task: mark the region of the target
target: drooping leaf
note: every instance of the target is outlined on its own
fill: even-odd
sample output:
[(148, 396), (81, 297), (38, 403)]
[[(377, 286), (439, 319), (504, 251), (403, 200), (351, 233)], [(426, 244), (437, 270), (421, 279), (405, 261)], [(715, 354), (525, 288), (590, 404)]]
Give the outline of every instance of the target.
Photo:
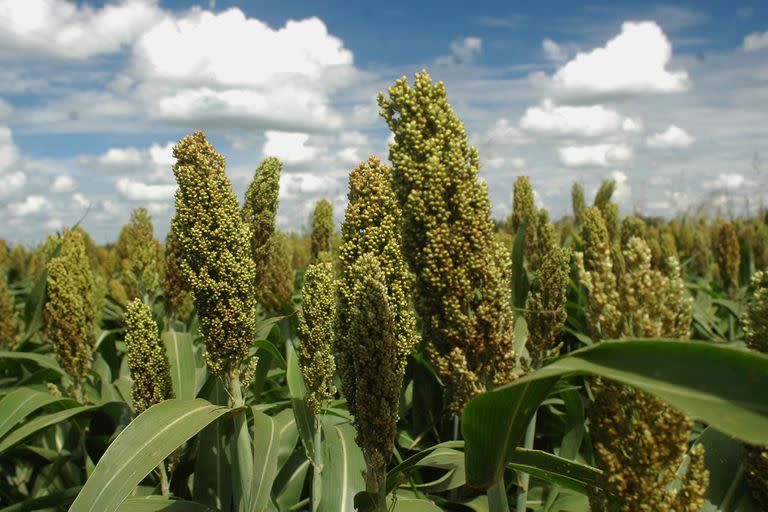
[(49, 404), (60, 401), (72, 402), (73, 401), (60, 397), (56, 397), (49, 393), (43, 392), (28, 388), (24, 387), (13, 390), (0, 400), (0, 439), (2, 439), (14, 426), (28, 415), (37, 410)]
[(319, 510), (323, 512), (345, 512), (354, 509), (354, 498), (357, 493), (364, 490), (365, 486), (362, 475), (365, 465), (363, 455), (360, 449), (354, 441), (356, 433), (353, 426), (349, 423), (333, 424), (324, 420), (322, 426), (325, 437), (323, 448), (322, 497)]
[(178, 447), (216, 419), (234, 410), (226, 407), (213, 405), (203, 399), (187, 400), (173, 399), (161, 402), (149, 408), (124, 429), (112, 443), (99, 461), (92, 475), (87, 481), (70, 509), (71, 512), (114, 512), (141, 480)]
[(56, 412), (39, 416), (28, 422), (23, 424), (11, 432), (0, 441), (0, 454), (32, 435), (50, 426), (55, 425), (70, 418), (84, 413), (93, 411), (99, 407), (95, 406), (80, 406), (65, 409), (61, 411)]
[(261, 512), (266, 510), (269, 503), (271, 490), (278, 471), (277, 462), (280, 445), (280, 440), (278, 426), (272, 418), (252, 408), (254, 419), (253, 452), (253, 466), (252, 481), (248, 510), (252, 512)]
[(189, 333), (170, 330), (162, 333), (161, 337), (166, 349), (170, 369), (173, 388), (176, 398), (184, 400), (190, 400), (195, 398), (197, 386), (196, 381), (196, 365), (193, 341), (193, 336)]

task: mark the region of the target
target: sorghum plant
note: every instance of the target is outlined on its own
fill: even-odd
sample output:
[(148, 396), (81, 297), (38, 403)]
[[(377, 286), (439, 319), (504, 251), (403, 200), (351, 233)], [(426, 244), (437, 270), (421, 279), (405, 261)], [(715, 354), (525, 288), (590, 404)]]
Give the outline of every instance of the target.
[(571, 195), (572, 209), (575, 221), (577, 225), (580, 225), (582, 221), (583, 212), (586, 207), (586, 202), (583, 188), (581, 184), (577, 182), (574, 182), (571, 191)]
[(279, 183), (282, 164), (276, 157), (266, 157), (255, 171), (253, 179), (246, 192), (242, 212), (244, 223), (251, 225), (251, 252), (255, 265), (256, 287), (258, 288), (266, 267), (270, 249), (269, 241), (275, 231), (275, 219), (278, 206)]
[(412, 88), (404, 76), (388, 89), (388, 98), (381, 92), (378, 97), (381, 113), (394, 135), (394, 142), (390, 144), (390, 159), (393, 164), (393, 188), (403, 212), (404, 246), (405, 257), (416, 277), (416, 309), (422, 321), (427, 353), (446, 387), (446, 396), (453, 410), (459, 412), (470, 397), (484, 390), (489, 383), (505, 383), (514, 379), (513, 318), (510, 303), (510, 261), (506, 249), (495, 240), (487, 189), (477, 178), (479, 163), (478, 151), (469, 145), (464, 127), (447, 101), (445, 86), (441, 81), (434, 85), (426, 70), (416, 74)]
[(120, 274), (122, 278), (122, 282), (129, 300), (146, 295), (152, 297), (158, 293), (162, 282), (162, 265), (163, 251), (160, 243), (154, 236), (154, 231), (150, 216), (145, 208), (140, 207), (135, 209), (132, 214), (129, 223), (123, 227), (116, 245)]
[(283, 232), (275, 231), (268, 241), (268, 251), (266, 265), (264, 269), (264, 273), (256, 290), (258, 302), (263, 306), (266, 311), (272, 314), (280, 314), (284, 309), (284, 303), (291, 301), (293, 295), (295, 272), (291, 264), (292, 255), (287, 236)]
[(165, 273), (163, 283), (163, 287), (165, 299), (165, 310), (167, 315), (175, 314), (182, 318), (187, 318), (193, 309), (193, 297), (188, 285), (185, 281), (181, 267), (183, 256), (179, 242), (172, 223), (166, 239), (165, 250)]
[(739, 269), (741, 257), (741, 253), (739, 244), (733, 224), (730, 222), (722, 222), (717, 230), (715, 248), (715, 257), (723, 287), (730, 296), (733, 298), (738, 290), (739, 282)]
[(16, 345), (19, 328), (19, 321), (16, 312), (13, 298), (8, 287), (7, 275), (3, 266), (0, 266), (0, 349), (5, 350), (12, 350)]

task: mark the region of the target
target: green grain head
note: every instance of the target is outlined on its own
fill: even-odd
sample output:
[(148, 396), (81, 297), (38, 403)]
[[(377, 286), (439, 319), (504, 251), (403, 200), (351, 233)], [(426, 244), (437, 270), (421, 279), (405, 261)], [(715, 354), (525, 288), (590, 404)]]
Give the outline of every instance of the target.
[(280, 173), (282, 169), (282, 164), (276, 157), (266, 157), (256, 170), (252, 181), (246, 191), (242, 212), (244, 223), (251, 225), (251, 252), (255, 265), (256, 284), (258, 288), (266, 267), (270, 249), (269, 241), (275, 231), (275, 221), (278, 203)]
[(738, 239), (732, 222), (722, 222), (717, 230), (715, 248), (715, 258), (717, 263), (720, 276), (724, 288), (731, 297), (735, 296), (739, 286), (739, 271), (741, 256), (741, 252)]
[(163, 283), (163, 287), (165, 298), (165, 310), (168, 315), (175, 314), (182, 319), (186, 319), (190, 314), (194, 306), (193, 301), (193, 296), (187, 283), (185, 282), (182, 270), (183, 255), (180, 244), (172, 223), (171, 228), (167, 235), (165, 247), (165, 273)]
[(291, 303), (294, 290), (295, 272), (292, 266), (292, 253), (288, 238), (283, 232), (275, 231), (268, 242), (268, 251), (266, 265), (259, 285), (256, 291), (258, 301), (269, 314), (279, 314), (284, 311), (284, 303)]
[(69, 230), (64, 233), (60, 254), (48, 262), (47, 295), (44, 311), (45, 332), (52, 343), (58, 363), (69, 375), (73, 382), (72, 392), (76, 398), (82, 400), (82, 385), (85, 381), (92, 363), (92, 354), (95, 342), (95, 333), (98, 310), (94, 290), (94, 277), (87, 258), (81, 233), (76, 230)]
[(162, 265), (163, 253), (161, 244), (154, 236), (154, 231), (150, 216), (145, 208), (139, 207), (134, 210), (128, 224), (124, 226), (119, 236), (116, 248), (122, 282), (129, 300), (146, 295), (153, 297), (159, 292), (162, 282)]
[(299, 353), (299, 363), (308, 391), (307, 401), (316, 416), (320, 414), (322, 404), (332, 399), (335, 391), (332, 381), (335, 370), (335, 363), (332, 351), (336, 310), (336, 298), (332, 265), (328, 263), (318, 263), (309, 265), (305, 273), (302, 289), (302, 308), (298, 314), (298, 330), (302, 342)]
[(151, 308), (135, 298), (127, 307), (125, 315), (126, 330), (125, 341), (128, 349), (127, 360), (132, 380), (131, 394), (135, 411), (137, 415), (152, 406), (164, 400), (175, 398), (165, 346), (160, 339), (157, 325), (152, 316)]
[(582, 185), (578, 182), (574, 182), (571, 191), (572, 210), (575, 221), (577, 225), (581, 225), (584, 210), (586, 207), (586, 203), (584, 191)]
[(416, 310), (423, 323), (423, 334), (428, 355), (446, 385), (446, 396), (454, 411), (461, 411), (469, 398), (485, 389), (486, 382), (505, 383), (514, 379), (513, 318), (510, 306), (510, 259), (506, 250), (495, 238), (486, 185), (478, 181), (479, 161), (477, 150), (469, 145), (464, 127), (447, 101), (445, 85), (441, 82), (434, 84), (426, 71), (415, 74), (413, 87), (403, 77), (378, 97), (380, 111), (394, 135), (394, 142), (390, 146), (390, 159), (393, 164), (393, 188), (403, 213), (403, 242), (405, 258), (416, 277)]
[(179, 186), (175, 196), (176, 211), (173, 224), (184, 257), (181, 266), (183, 277), (193, 292), (207, 351), (206, 358), (209, 370), (214, 374), (222, 376), (238, 372), (242, 360), (247, 357), (253, 336), (255, 299), (254, 286), (254, 264), (250, 252), (251, 231), (248, 225), (242, 221), (240, 206), (225, 172), (225, 160), (207, 140), (203, 132), (198, 132), (182, 139), (172, 150), (177, 162), (172, 168)]
[[(312, 263), (325, 258), (329, 258), (332, 250), (332, 240), (334, 228), (333, 213), (333, 208), (330, 202), (326, 199), (322, 199), (317, 203), (312, 216), (311, 249), (311, 253)], [(326, 253), (325, 257), (322, 253)]]
[(4, 267), (0, 266), (0, 350), (13, 350), (17, 343), (20, 325), (15, 306), (15, 302), (8, 287), (8, 283), (7, 274)]

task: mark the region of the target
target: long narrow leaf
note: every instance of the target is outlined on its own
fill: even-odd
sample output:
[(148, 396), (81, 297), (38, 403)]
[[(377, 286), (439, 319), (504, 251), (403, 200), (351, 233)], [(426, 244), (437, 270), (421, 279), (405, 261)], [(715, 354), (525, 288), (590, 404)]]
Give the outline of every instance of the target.
[(42, 392), (27, 388), (19, 388), (6, 395), (0, 402), (0, 439), (14, 427), (19, 422), (31, 413), (49, 404), (59, 401), (65, 400), (60, 397), (56, 397), (49, 393)]
[(167, 352), (171, 375), (172, 383), (176, 398), (186, 400), (194, 399), (196, 394), (196, 368), (192, 334), (170, 330), (162, 333), (161, 337)]
[(271, 417), (252, 408), (254, 419), (253, 454), (253, 471), (251, 485), (249, 512), (261, 512), (267, 510), (270, 498), (270, 494), (278, 469), (277, 464), (280, 442), (278, 427)]
[(59, 423), (77, 415), (95, 410), (99, 406), (81, 406), (67, 409), (53, 413), (40, 416), (22, 425), (8, 434), (0, 443), (0, 454), (32, 435), (48, 427)]
[(141, 480), (178, 447), (213, 421), (234, 410), (226, 407), (213, 405), (203, 399), (189, 400), (174, 399), (165, 401), (153, 406), (140, 415), (116, 438), (106, 451), (70, 509), (70, 512), (114, 512)]
[(656, 396), (695, 418), (709, 423), (732, 436), (757, 444), (768, 444), (768, 394), (753, 392), (768, 387), (768, 357), (738, 349), (697, 342), (666, 340), (626, 340), (615, 342), (605, 342), (574, 352), (539, 370), (511, 384), (480, 395), (471, 400), (465, 409), (463, 417), (463, 430), (466, 442), (468, 484), (484, 490), (500, 479), (506, 462), (519, 442), (534, 411), (558, 379), (570, 375), (589, 375), (600, 376), (630, 385)]

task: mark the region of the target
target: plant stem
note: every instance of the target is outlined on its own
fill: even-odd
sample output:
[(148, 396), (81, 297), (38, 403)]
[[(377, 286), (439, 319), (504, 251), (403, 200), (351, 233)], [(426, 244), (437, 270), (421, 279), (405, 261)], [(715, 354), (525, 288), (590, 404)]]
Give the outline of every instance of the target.
[[(232, 444), (232, 460), (234, 464), (233, 492), (235, 498), (241, 505), (241, 509), (246, 509), (250, 499), (250, 488), (253, 465), (252, 444), (249, 433), (246, 414), (244, 410), (233, 414), (235, 437)], [(245, 405), (240, 383), (239, 369), (235, 368), (229, 373), (229, 387), (231, 407), (241, 407)]]
[(165, 465), (164, 461), (159, 464), (158, 469), (160, 473), (160, 487), (162, 496), (166, 498), (170, 498), (170, 485), (167, 473), (166, 472)]
[(322, 432), (320, 417), (315, 415), (315, 429), (313, 445), (314, 452), (313, 455), (313, 473), (312, 496), (312, 511), (316, 512), (319, 508), (322, 496), (322, 483), (323, 457), (321, 441)]
[[(518, 478), (519, 484), (517, 494), (516, 508), (520, 512), (525, 512), (526, 510), (527, 498), (530, 475), (526, 473), (521, 473)], [(529, 449), (533, 448), (535, 433), (537, 415), (535, 411), (527, 428), (524, 440), (524, 448)]]
[(487, 490), (488, 503), (489, 507), (489, 512), (509, 512), (509, 507), (504, 480), (503, 473), (499, 480)]

